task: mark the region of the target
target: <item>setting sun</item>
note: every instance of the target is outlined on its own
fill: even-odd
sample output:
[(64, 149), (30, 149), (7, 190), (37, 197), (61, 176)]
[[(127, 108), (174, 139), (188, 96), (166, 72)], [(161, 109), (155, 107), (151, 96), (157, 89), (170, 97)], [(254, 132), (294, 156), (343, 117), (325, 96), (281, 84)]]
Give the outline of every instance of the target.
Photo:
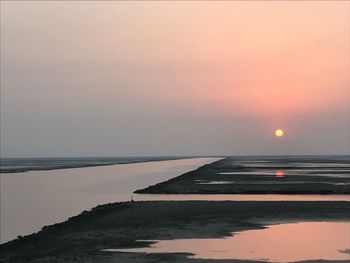
[(280, 129), (277, 129), (275, 132), (275, 136), (278, 137), (282, 137), (284, 135), (284, 131)]

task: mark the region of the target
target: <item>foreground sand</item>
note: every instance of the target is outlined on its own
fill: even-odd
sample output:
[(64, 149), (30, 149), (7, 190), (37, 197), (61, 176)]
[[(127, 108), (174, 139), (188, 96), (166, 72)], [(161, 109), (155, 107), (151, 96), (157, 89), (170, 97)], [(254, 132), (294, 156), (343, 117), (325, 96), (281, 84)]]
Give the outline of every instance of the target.
[(142, 254), (101, 252), (102, 249), (115, 248), (142, 247), (150, 244), (146, 242), (137, 242), (137, 240), (170, 239), (177, 238), (222, 237), (228, 235), (232, 232), (259, 228), (272, 223), (307, 221), (350, 221), (350, 202), (237, 202), (231, 201), (221, 202), (199, 201), (184, 201), (180, 202), (164, 201), (153, 201), (151, 202), (130, 202), (109, 204), (97, 207), (91, 211), (72, 218), (66, 222), (46, 227), (38, 233), (4, 244), (0, 246), (0, 262), (138, 262), (239, 262), (234, 260), (225, 260), (227, 261), (189, 259), (183, 254)]

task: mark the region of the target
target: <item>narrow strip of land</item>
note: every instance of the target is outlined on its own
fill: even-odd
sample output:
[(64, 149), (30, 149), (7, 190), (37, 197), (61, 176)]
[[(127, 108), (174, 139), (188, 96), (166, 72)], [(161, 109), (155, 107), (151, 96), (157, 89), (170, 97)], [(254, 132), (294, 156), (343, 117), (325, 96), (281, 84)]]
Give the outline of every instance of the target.
[(340, 160), (320, 157), (314, 158), (295, 157), (293, 158), (266, 158), (262, 162), (260, 158), (259, 160), (230, 157), (211, 163), (172, 179), (135, 191), (135, 193), (146, 194), (350, 194), (350, 162), (346, 160)]

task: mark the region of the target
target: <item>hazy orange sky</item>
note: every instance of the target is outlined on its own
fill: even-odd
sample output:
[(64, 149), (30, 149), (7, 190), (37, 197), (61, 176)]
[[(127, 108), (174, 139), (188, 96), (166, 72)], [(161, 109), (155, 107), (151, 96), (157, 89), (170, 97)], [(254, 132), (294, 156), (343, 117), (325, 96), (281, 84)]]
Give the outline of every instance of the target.
[[(92, 156), (202, 154), (350, 154), (350, 1), (279, 1), (172, 2), (56, 1), (7, 1), (1, 3), (1, 150), (3, 156)], [(273, 134), (276, 128), (285, 129), (285, 136), (277, 141)]]

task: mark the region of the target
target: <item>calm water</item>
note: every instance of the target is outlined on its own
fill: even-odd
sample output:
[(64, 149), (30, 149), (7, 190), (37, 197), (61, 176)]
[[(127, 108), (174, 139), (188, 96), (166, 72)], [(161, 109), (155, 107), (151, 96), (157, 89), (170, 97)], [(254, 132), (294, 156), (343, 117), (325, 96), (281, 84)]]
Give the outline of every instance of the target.
[(230, 259), (253, 260), (266, 260), (272, 262), (288, 262), (306, 260), (350, 260), (350, 253), (345, 253), (350, 247), (350, 222), (305, 222), (301, 223), (293, 223), (268, 226), (268, 228), (256, 230), (250, 230), (234, 233), (233, 236), (224, 238), (196, 239), (181, 239), (156, 241), (151, 247), (134, 249), (109, 249), (104, 251), (117, 252), (169, 253), (191, 253), (193, 258), (204, 259)]
[(219, 158), (198, 158), (196, 159), (189, 159), (153, 162), (81, 168), (44, 171), (32, 171), (21, 173), (1, 174), (1, 241), (5, 242), (15, 238), (19, 235), (26, 235), (40, 230), (43, 226), (64, 221), (70, 217), (101, 204), (113, 202), (130, 200), (133, 191), (177, 176), (181, 174), (217, 160)]
[[(31, 171), (23, 173), (0, 173), (1, 186), (1, 215), (1, 243), (15, 238), (19, 235), (26, 235), (40, 230), (43, 226), (64, 221), (68, 218), (90, 209), (100, 204), (130, 200), (133, 191), (164, 181), (219, 159), (220, 158), (198, 158), (194, 159), (188, 159), (104, 166), (44, 171)], [(242, 201), (325, 201), (350, 201), (350, 195), (224, 195), (134, 195), (133, 199), (137, 201), (146, 200), (198, 200), (221, 201), (225, 200)], [(323, 166), (328, 169), (346, 169), (350, 166), (345, 159), (343, 164), (337, 159), (331, 165), (318, 163), (317, 167)], [(240, 165), (269, 165), (274, 167), (272, 162), (268, 160), (263, 161), (257, 160), (252, 161), (240, 160)], [(276, 168), (271, 168), (277, 177), (288, 178), (288, 175), (282, 174)], [(309, 161), (302, 166), (315, 167), (313, 163)], [(346, 172), (337, 175), (345, 176), (347, 181), (350, 175)], [(202, 180), (196, 183), (211, 183), (210, 181)], [(226, 180), (221, 182), (232, 183)]]
[(53, 158), (0, 158), (0, 173), (11, 173), (31, 171), (50, 170), (68, 168), (88, 167), (105, 165), (124, 164), (145, 162), (154, 161), (172, 160), (189, 158), (191, 157), (176, 157), (171, 156), (167, 157), (75, 157)]

